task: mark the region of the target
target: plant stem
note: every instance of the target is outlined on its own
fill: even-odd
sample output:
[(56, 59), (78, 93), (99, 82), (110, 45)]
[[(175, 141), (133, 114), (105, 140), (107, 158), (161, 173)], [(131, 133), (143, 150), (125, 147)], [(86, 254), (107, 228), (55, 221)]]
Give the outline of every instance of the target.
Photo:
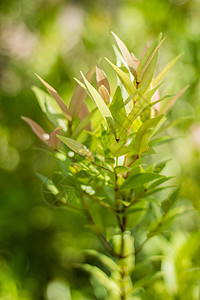
[[(118, 261), (120, 269), (121, 281), (121, 300), (126, 300), (126, 289), (124, 285), (124, 281), (126, 277), (127, 276), (125, 266), (124, 268), (123, 260), (126, 258), (125, 253), (125, 241), (124, 234), (126, 227), (127, 218), (124, 214), (121, 220), (121, 218), (120, 214), (125, 211), (125, 207), (123, 204), (121, 209), (120, 209), (118, 200), (119, 198), (119, 192), (118, 179), (118, 175), (119, 174), (115, 173), (115, 193), (116, 207), (116, 211), (117, 215), (118, 225), (121, 231), (121, 247), (120, 252), (118, 256)], [(116, 166), (117, 164), (117, 159), (116, 161)]]

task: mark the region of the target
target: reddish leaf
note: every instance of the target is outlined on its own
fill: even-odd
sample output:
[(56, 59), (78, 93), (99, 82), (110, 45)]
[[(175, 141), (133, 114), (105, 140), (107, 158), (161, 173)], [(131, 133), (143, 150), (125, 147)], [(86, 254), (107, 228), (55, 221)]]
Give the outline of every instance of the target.
[(63, 128), (59, 127), (57, 128), (56, 128), (50, 133), (49, 138), (48, 145), (54, 149), (58, 149), (58, 145), (61, 143), (60, 139), (58, 139), (57, 135), (62, 135), (61, 130)]
[[(87, 94), (85, 90), (79, 85), (78, 84), (74, 91), (70, 102), (69, 109), (72, 116), (75, 117), (78, 115), (81, 110), (83, 102)], [(90, 69), (85, 76), (90, 83), (92, 82), (94, 74), (95, 68), (94, 70), (94, 67)], [(82, 83), (85, 81), (81, 80)]]
[(21, 117), (32, 129), (35, 133), (44, 143), (48, 144), (49, 136), (41, 126), (36, 123), (36, 122), (29, 118), (25, 117)]
[(54, 88), (52, 87), (46, 82), (38, 75), (36, 73), (36, 75), (39, 79), (44, 85), (49, 93), (56, 101), (61, 109), (63, 114), (66, 118), (67, 120), (71, 121), (72, 119), (70, 112), (68, 108), (62, 99)]

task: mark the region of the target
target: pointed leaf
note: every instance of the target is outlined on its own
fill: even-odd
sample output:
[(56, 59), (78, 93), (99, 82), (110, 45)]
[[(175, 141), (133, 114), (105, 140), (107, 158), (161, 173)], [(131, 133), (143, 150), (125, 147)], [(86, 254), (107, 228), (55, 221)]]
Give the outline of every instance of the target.
[(125, 44), (112, 32), (113, 35), (118, 45), (125, 60), (128, 66), (130, 71), (136, 79), (136, 74), (135, 65), (133, 57), (130, 53)]
[(94, 158), (90, 151), (82, 144), (81, 143), (70, 138), (57, 135), (58, 138), (73, 151), (88, 158), (90, 161), (94, 161)]
[(83, 253), (86, 254), (93, 256), (100, 260), (105, 266), (106, 267), (107, 267), (112, 271), (119, 271), (119, 267), (114, 260), (100, 252), (92, 249), (87, 249), (89, 250), (83, 250)]
[(144, 55), (140, 61), (137, 71), (137, 80), (139, 83), (142, 76), (142, 75), (152, 59), (161, 45), (165, 39), (161, 40), (162, 34), (159, 35), (159, 36), (153, 44), (149, 47)]
[(121, 90), (119, 86), (117, 88), (114, 96), (110, 106), (110, 110), (114, 119), (116, 125), (116, 129), (117, 133), (116, 134), (118, 140), (120, 137), (120, 133), (122, 125), (124, 122), (126, 118), (126, 112), (123, 99), (121, 92)]
[(156, 86), (165, 76), (169, 71), (175, 64), (178, 60), (183, 54), (178, 55), (175, 59), (174, 59), (167, 64), (164, 68), (156, 77), (153, 82), (153, 85)]
[(35, 133), (44, 143), (48, 144), (49, 136), (41, 126), (36, 123), (36, 122), (29, 118), (25, 117), (21, 117), (32, 129)]
[(98, 89), (103, 85), (107, 90), (110, 95), (110, 86), (106, 75), (104, 71), (98, 67), (96, 67), (96, 77), (97, 85)]
[(128, 189), (135, 188), (141, 186), (146, 183), (160, 178), (165, 176), (153, 173), (137, 173), (139, 174), (135, 174), (127, 179), (121, 186), (120, 189)]
[(53, 148), (54, 149), (58, 149), (58, 145), (59, 145), (61, 141), (58, 139), (57, 135), (62, 135), (61, 131), (61, 127), (59, 127), (55, 129), (50, 133), (49, 137), (49, 141), (48, 142), (49, 146)]
[(61, 109), (63, 114), (66, 118), (67, 120), (71, 121), (72, 119), (70, 112), (66, 105), (55, 89), (52, 87), (46, 82), (38, 75), (36, 73), (36, 75), (46, 88), (49, 93), (56, 101)]
[(134, 84), (131, 80), (121, 69), (116, 66), (106, 58), (106, 59), (116, 72), (127, 90), (129, 94), (134, 94), (132, 93), (136, 92), (136, 88)]
[(113, 134), (116, 136), (116, 132), (115, 127), (114, 120), (110, 111), (108, 107), (102, 98), (93, 86), (89, 83), (81, 71), (81, 74), (83, 78), (85, 84), (90, 94), (92, 99), (93, 99), (97, 106), (102, 116), (108, 125), (108, 126)]
[[(70, 112), (73, 117), (75, 117), (80, 114), (79, 113), (81, 109), (82, 105), (87, 94), (82, 88), (79, 84), (75, 89), (71, 98), (70, 104), (69, 107)], [(94, 75), (94, 67), (87, 72), (85, 76), (90, 83), (92, 82)], [(82, 82), (83, 84), (83, 79)]]
[(166, 113), (177, 99), (189, 88), (189, 85), (188, 85), (180, 91), (176, 96), (172, 98), (168, 104), (163, 108), (161, 109), (160, 113)]
[(135, 146), (137, 153), (141, 154), (142, 153), (146, 150), (147, 150), (148, 146), (148, 138), (150, 131), (150, 129), (156, 126), (161, 119), (162, 119), (163, 115), (156, 117), (146, 121), (140, 128), (136, 135), (135, 142)]
[(90, 121), (93, 116), (97, 110), (97, 108), (94, 108), (83, 120), (82, 119), (78, 125), (77, 125), (72, 134), (72, 138), (75, 139), (77, 138), (82, 131), (86, 128)]
[(126, 172), (128, 172), (132, 169), (131, 168), (123, 166), (119, 166), (115, 167), (115, 172), (118, 174), (122, 174)]
[(146, 68), (142, 75), (142, 76), (140, 80), (140, 84), (139, 85), (141, 89), (141, 93), (143, 94), (148, 88), (151, 82), (152, 81), (156, 66), (158, 57), (158, 51), (157, 51), (152, 59)]
[(108, 91), (104, 85), (101, 85), (98, 90), (100, 95), (106, 104), (107, 105), (111, 104), (110, 103), (110, 95)]
[(57, 127), (60, 126), (65, 130), (66, 130), (66, 120), (63, 115), (61, 109), (55, 100), (47, 93), (41, 89), (37, 87), (33, 86), (32, 89), (37, 99), (41, 109), (45, 114), (49, 120), (53, 125)]

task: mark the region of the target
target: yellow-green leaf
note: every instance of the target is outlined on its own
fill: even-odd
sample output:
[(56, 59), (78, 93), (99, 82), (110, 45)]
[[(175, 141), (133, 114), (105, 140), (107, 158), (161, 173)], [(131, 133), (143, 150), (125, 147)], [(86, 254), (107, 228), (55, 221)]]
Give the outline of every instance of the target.
[(116, 72), (127, 90), (129, 94), (134, 94), (132, 93), (136, 92), (136, 88), (134, 84), (128, 76), (119, 68), (111, 62), (106, 58), (106, 59)]
[(67, 120), (71, 121), (72, 119), (71, 113), (70, 112), (68, 108), (64, 102), (55, 89), (46, 82), (38, 75), (36, 73), (36, 75), (46, 88), (49, 93), (56, 101), (61, 109), (63, 114), (66, 118)]
[[(83, 102), (87, 94), (82, 88), (83, 86), (80, 85), (80, 81), (79, 83), (78, 81), (79, 85), (77, 85), (72, 95), (69, 107), (70, 112), (73, 117), (75, 117), (78, 115), (79, 115)], [(93, 67), (87, 72), (85, 76), (90, 83), (92, 82), (94, 76), (94, 72), (95, 68)], [(83, 83), (83, 79), (81, 82)]]
[(82, 144), (81, 143), (70, 138), (57, 135), (58, 138), (73, 151), (83, 156), (87, 157), (90, 161), (94, 161), (94, 158), (90, 151)]
[(112, 32), (113, 35), (117, 43), (124, 58), (128, 66), (130, 71), (134, 76), (136, 78), (135, 62), (134, 61), (133, 57), (130, 53), (128, 49), (124, 43), (118, 38), (116, 34)]
[(178, 60), (183, 54), (178, 55), (175, 59), (174, 59), (168, 63), (165, 67), (156, 77), (153, 82), (153, 86), (156, 86), (165, 76), (168, 72), (175, 64)]

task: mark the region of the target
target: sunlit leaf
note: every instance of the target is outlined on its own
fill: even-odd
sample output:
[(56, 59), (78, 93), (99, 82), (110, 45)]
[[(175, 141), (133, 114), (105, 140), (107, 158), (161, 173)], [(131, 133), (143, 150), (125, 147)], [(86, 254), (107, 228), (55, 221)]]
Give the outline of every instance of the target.
[(141, 186), (146, 183), (160, 178), (164, 176), (154, 173), (137, 173), (139, 174), (134, 174), (134, 175), (129, 177), (121, 186), (120, 189), (126, 189), (135, 188), (139, 186)]
[(159, 48), (165, 39), (161, 40), (162, 36), (162, 34), (159, 35), (159, 36), (153, 44), (149, 47), (144, 55), (140, 61), (139, 65), (137, 69), (137, 81), (140, 82), (142, 76), (147, 67), (153, 58)]
[(106, 58), (106, 59), (116, 72), (127, 90), (129, 94), (133, 94), (136, 90), (136, 88), (134, 84), (128, 76), (119, 68), (111, 62)]
[(89, 160), (94, 161), (94, 157), (93, 156), (90, 152), (86, 147), (87, 146), (85, 146), (79, 142), (67, 137), (59, 136), (57, 135), (58, 138), (73, 151), (88, 158)]
[(72, 134), (72, 139), (76, 139), (82, 131), (86, 128), (90, 121), (93, 116), (97, 110), (97, 108), (95, 108), (81, 121), (80, 122), (75, 128)]
[(118, 45), (125, 60), (128, 66), (130, 71), (134, 76), (136, 79), (136, 75), (135, 64), (133, 57), (130, 53), (128, 49), (124, 43), (117, 37), (117, 35), (112, 32), (113, 35)]
[(114, 119), (116, 125), (116, 129), (117, 133), (116, 133), (118, 140), (120, 137), (120, 133), (122, 125), (126, 118), (126, 112), (123, 99), (122, 96), (120, 87), (118, 86), (116, 90), (112, 101), (110, 106), (110, 110)]
[(98, 67), (96, 67), (96, 77), (98, 90), (100, 95), (108, 106), (109, 102), (110, 104), (110, 86), (106, 75), (104, 71)]
[[(71, 100), (69, 106), (69, 110), (72, 116), (75, 117), (78, 115), (79, 115), (82, 105), (87, 94), (81, 87), (79, 83), (75, 89), (72, 95)], [(94, 75), (95, 68), (93, 67), (87, 72), (85, 76), (90, 83), (92, 82)], [(83, 84), (83, 79), (82, 82)]]
[(148, 146), (148, 140), (150, 132), (150, 129), (156, 126), (161, 119), (162, 119), (163, 115), (156, 117), (149, 120), (148, 120), (144, 123), (143, 124), (138, 131), (136, 135), (135, 142), (135, 148), (137, 152), (138, 153), (140, 154), (147, 150)]
[(65, 130), (66, 130), (66, 124), (67, 122), (62, 113), (62, 111), (58, 104), (57, 103), (53, 98), (53, 97), (41, 89), (37, 87), (33, 86), (32, 89), (37, 99), (41, 109), (45, 114), (49, 120), (53, 125), (57, 127), (60, 126)]
[(161, 109), (160, 113), (166, 113), (178, 98), (189, 88), (189, 85), (188, 85), (180, 91), (175, 97), (173, 97), (167, 105)]
[(49, 135), (48, 145), (54, 149), (58, 149), (58, 145), (60, 144), (60, 140), (58, 139), (57, 134), (60, 135), (62, 135), (61, 131), (61, 127), (57, 127), (59, 128), (54, 129)]
[(54, 88), (52, 87), (46, 82), (38, 75), (36, 73), (36, 75), (46, 88), (50, 95), (54, 98), (61, 109), (63, 114), (66, 118), (67, 120), (71, 121), (72, 119), (71, 113), (70, 112), (68, 108), (62, 99)]
[(108, 107), (104, 101), (96, 90), (87, 80), (83, 74), (84, 73), (81, 73), (85, 84), (92, 98), (96, 104), (102, 116), (108, 125), (111, 130), (111, 131), (116, 137), (116, 134), (114, 120), (110, 111)]
[(178, 55), (175, 59), (174, 59), (168, 63), (165, 67), (156, 77), (153, 82), (153, 85), (156, 86), (165, 76), (169, 71), (175, 64), (178, 60), (183, 54)]
[(132, 169), (131, 168), (123, 166), (119, 166), (115, 167), (115, 172), (118, 174), (122, 174), (126, 172), (128, 172)]
[(32, 129), (35, 133), (44, 143), (48, 144), (49, 136), (41, 126), (39, 125), (34, 121), (29, 118), (25, 117), (21, 117)]

